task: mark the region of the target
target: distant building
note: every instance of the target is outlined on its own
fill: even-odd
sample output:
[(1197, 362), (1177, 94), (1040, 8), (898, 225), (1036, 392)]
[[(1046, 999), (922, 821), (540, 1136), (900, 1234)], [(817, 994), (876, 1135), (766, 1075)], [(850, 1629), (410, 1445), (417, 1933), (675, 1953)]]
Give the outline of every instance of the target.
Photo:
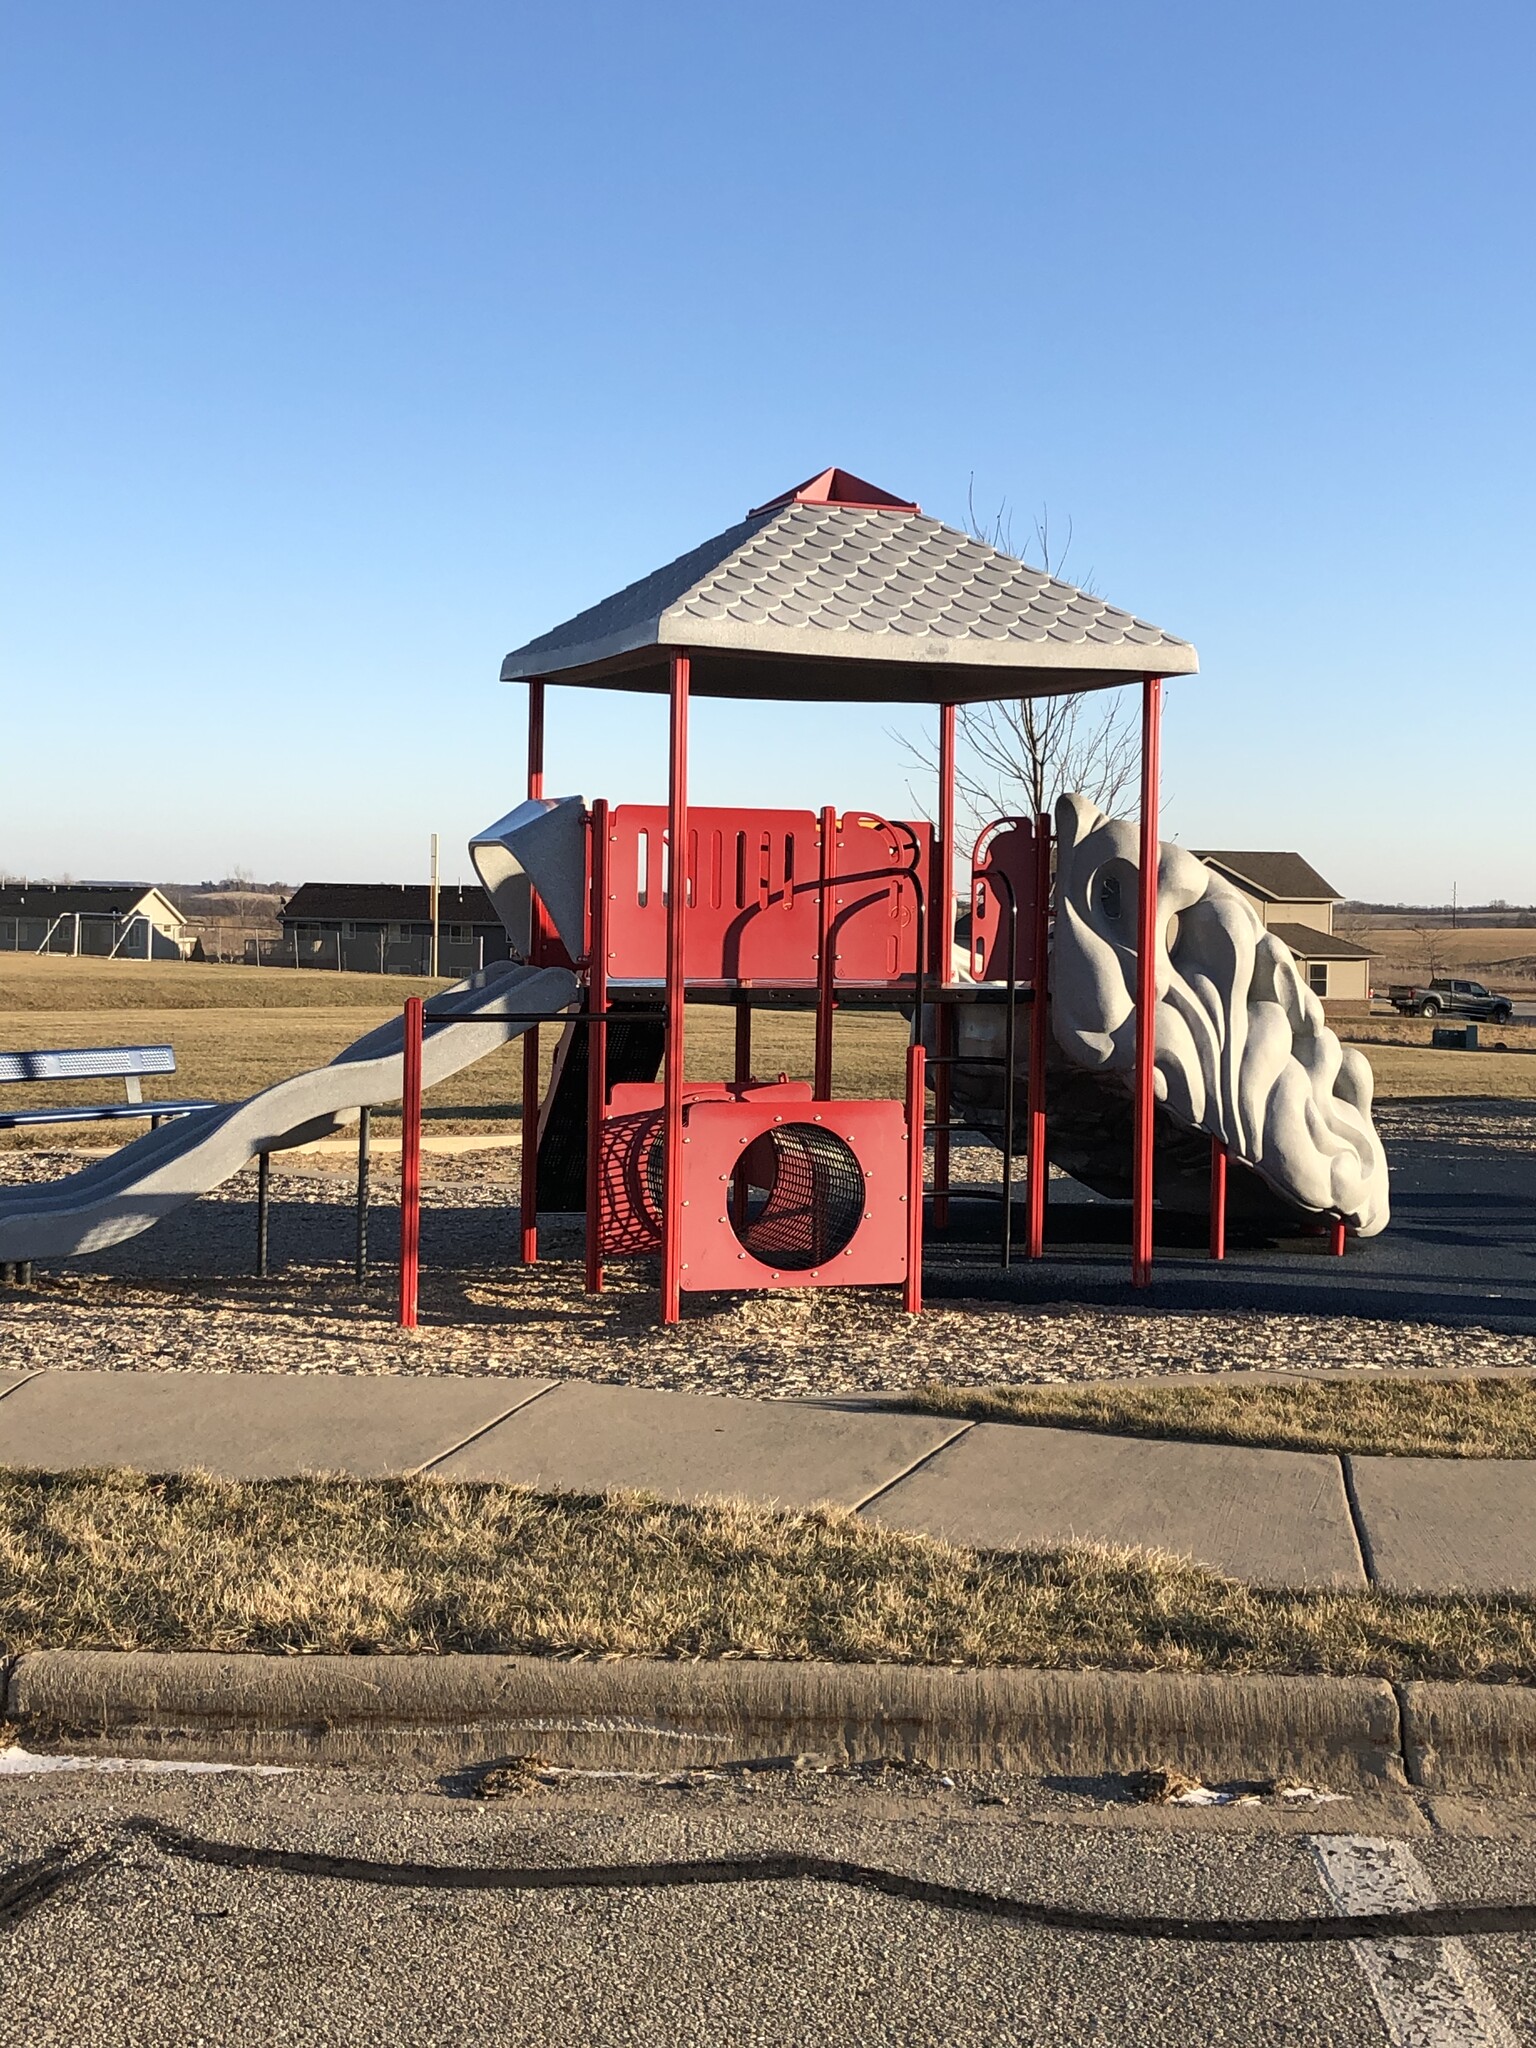
[(1371, 952), (1367, 948), (1333, 931), (1334, 907), (1344, 900), (1301, 855), (1292, 851), (1226, 851), (1196, 850), (1196, 855), (1246, 897), (1264, 923), (1292, 952), (1310, 988), (1322, 999), (1327, 1014), (1365, 1014), (1369, 1012)]
[[(309, 882), (301, 886), (284, 904), (281, 915), (283, 942), (272, 957), (300, 967), (421, 975), (430, 971), (431, 923), (430, 889), (425, 885), (333, 884)], [(438, 973), (456, 979), (510, 956), (508, 936), (482, 887), (440, 888)]]
[(102, 957), (176, 959), (185, 957), (192, 946), (187, 921), (180, 909), (155, 886), (135, 883), (8, 883), (0, 883), (0, 950)]

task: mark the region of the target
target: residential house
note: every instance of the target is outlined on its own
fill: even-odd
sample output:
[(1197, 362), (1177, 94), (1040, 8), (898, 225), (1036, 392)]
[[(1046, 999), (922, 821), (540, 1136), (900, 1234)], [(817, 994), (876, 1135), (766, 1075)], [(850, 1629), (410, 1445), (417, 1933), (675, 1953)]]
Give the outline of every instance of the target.
[(0, 950), (102, 957), (172, 959), (186, 958), (193, 944), (183, 912), (160, 890), (144, 883), (64, 883), (0, 882)]
[(1289, 948), (1310, 988), (1322, 999), (1326, 1015), (1367, 1015), (1370, 1005), (1370, 950), (1333, 930), (1335, 906), (1344, 899), (1300, 854), (1293, 851), (1230, 851), (1196, 850), (1197, 856), (1245, 896), (1266, 926)]
[[(431, 970), (431, 892), (427, 885), (346, 884), (308, 882), (286, 900), (281, 915), (283, 942), (273, 957), (293, 965), (337, 970), (423, 975)], [(484, 889), (477, 887), (440, 887), (438, 907), (438, 972), (456, 980), (490, 963), (511, 958), (508, 936)]]

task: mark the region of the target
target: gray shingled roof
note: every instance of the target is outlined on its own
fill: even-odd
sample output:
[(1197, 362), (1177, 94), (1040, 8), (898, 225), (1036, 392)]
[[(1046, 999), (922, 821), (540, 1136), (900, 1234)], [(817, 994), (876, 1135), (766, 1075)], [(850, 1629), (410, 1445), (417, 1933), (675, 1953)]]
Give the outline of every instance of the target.
[[(283, 905), (282, 924), (328, 924), (357, 921), (378, 923), (399, 922), (429, 923), (431, 915), (430, 890), (426, 884), (334, 884), (306, 882)], [(439, 919), (442, 924), (467, 923), (500, 929), (500, 920), (484, 889), (474, 885), (439, 888)]]
[(1375, 957), (1371, 949), (1343, 935), (1320, 932), (1306, 926), (1282, 922), (1272, 924), (1267, 928), (1299, 958), (1306, 960), (1335, 960), (1368, 959)]
[(1270, 901), (1343, 901), (1342, 896), (1300, 854), (1293, 851), (1217, 851), (1196, 850), (1196, 857), (1222, 870), (1232, 879)]
[(540, 677), (628, 690), (665, 690), (669, 648), (686, 648), (693, 656), (691, 688), (698, 695), (809, 700), (956, 702), (1083, 691), (1124, 683), (1148, 674), (1193, 674), (1199, 661), (1191, 644), (920, 512), (793, 502), (750, 518), (506, 656), (503, 681)]

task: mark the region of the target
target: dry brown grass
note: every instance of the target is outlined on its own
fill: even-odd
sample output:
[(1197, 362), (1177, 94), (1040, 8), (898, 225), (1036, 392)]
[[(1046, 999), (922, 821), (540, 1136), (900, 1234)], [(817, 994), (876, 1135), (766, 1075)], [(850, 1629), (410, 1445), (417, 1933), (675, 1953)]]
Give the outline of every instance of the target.
[[(166, 1042), (176, 1049), (177, 1073), (146, 1086), (145, 1094), (239, 1100), (304, 1069), (325, 1063), (365, 1032), (396, 1014), (411, 993), (427, 996), (448, 984), (393, 977), (173, 963), (111, 962), (0, 954), (0, 1044), (18, 1048)], [(513, 1129), (521, 1092), (521, 1049), (515, 1046), (492, 1052), (428, 1094), (425, 1113), (436, 1125), (467, 1130)], [(847, 1094), (866, 1097), (901, 1093), (907, 1026), (898, 1015), (844, 1012), (837, 1026), (837, 1087)], [(759, 1076), (809, 1077), (813, 1059), (813, 1025), (809, 1013), (763, 1011), (754, 1019), (754, 1063)], [(689, 1010), (689, 1074), (708, 1079), (732, 1072), (734, 1019), (727, 1009), (703, 1006)], [(114, 1100), (118, 1084), (89, 1082), (7, 1085), (3, 1105), (14, 1108)], [(32, 1147), (58, 1143), (57, 1131), (0, 1133), (0, 1143)], [(139, 1133), (140, 1125), (95, 1127), (97, 1144)], [(543, 1033), (543, 1062), (546, 1078), (558, 1033)]]
[[(1433, 1050), (1424, 1047), (1367, 1042), (1360, 1044), (1372, 1067), (1377, 1099), (1442, 1098), (1528, 1099), (1536, 1095), (1536, 1058), (1517, 1052), (1504, 1053)], [(1513, 1042), (1507, 1029), (1498, 1034)]]
[(0, 952), (0, 1013), (31, 1012), (50, 1013), (137, 1011), (398, 1008), (409, 994), (425, 995), (450, 985), (446, 980), (197, 963), (120, 961)]
[(403, 1482), (153, 1480), (127, 1473), (28, 1474), (0, 1473), (0, 1641), (13, 1653), (41, 1647), (355, 1653), (368, 1651), (805, 1658), (975, 1666), (1313, 1672), (1536, 1683), (1536, 1604), (1520, 1599), (1413, 1598), (1369, 1592), (1287, 1593), (1254, 1589), (1185, 1562), (1140, 1552), (1087, 1548), (1019, 1555), (983, 1554), (872, 1526), (841, 1509), (784, 1515), (730, 1503), (684, 1509), (631, 1496), (551, 1497), (505, 1487)]
[(1536, 1458), (1536, 1383), (1523, 1377), (1515, 1382), (1488, 1379), (1327, 1381), (1307, 1380), (1143, 1387), (1000, 1386), (983, 1388), (928, 1387), (901, 1405), (936, 1414), (986, 1421), (1080, 1429), (1121, 1435), (1336, 1453), (1482, 1458)]
[[(1481, 979), (1492, 989), (1518, 991), (1536, 981), (1536, 929), (1500, 926), (1463, 928), (1435, 927), (1431, 933), (1435, 973)], [(1372, 924), (1340, 916), (1337, 929), (1373, 951), (1371, 978), (1379, 990), (1391, 982), (1410, 982), (1430, 979), (1431, 964), (1424, 940), (1412, 926)]]

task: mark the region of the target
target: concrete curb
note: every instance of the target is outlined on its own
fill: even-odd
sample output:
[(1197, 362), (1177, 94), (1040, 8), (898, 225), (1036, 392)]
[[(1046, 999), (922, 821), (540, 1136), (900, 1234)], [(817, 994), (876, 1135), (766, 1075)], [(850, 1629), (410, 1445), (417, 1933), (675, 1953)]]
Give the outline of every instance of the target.
[(1517, 1686), (1414, 1682), (1398, 1687), (1402, 1719), (1403, 1751), (1410, 1783), (1436, 1791), (1479, 1790), (1510, 1794), (1536, 1793), (1536, 1690)]
[[(1289, 1776), (1342, 1791), (1386, 1790), (1404, 1784), (1399, 1700), (1387, 1681), (1342, 1678), (926, 1668), (742, 1661), (690, 1663), (635, 1659), (583, 1663), (510, 1656), (285, 1658), (207, 1653), (115, 1653), (58, 1650), (20, 1656), (8, 1674), (3, 1711), (32, 1745), (295, 1763), (411, 1761), (444, 1765), (527, 1751), (571, 1766), (668, 1769), (812, 1750), (844, 1763), (898, 1755), (942, 1766), (1082, 1777), (1163, 1765), (1208, 1780)], [(1536, 1748), (1526, 1749), (1527, 1768), (1536, 1780)]]

